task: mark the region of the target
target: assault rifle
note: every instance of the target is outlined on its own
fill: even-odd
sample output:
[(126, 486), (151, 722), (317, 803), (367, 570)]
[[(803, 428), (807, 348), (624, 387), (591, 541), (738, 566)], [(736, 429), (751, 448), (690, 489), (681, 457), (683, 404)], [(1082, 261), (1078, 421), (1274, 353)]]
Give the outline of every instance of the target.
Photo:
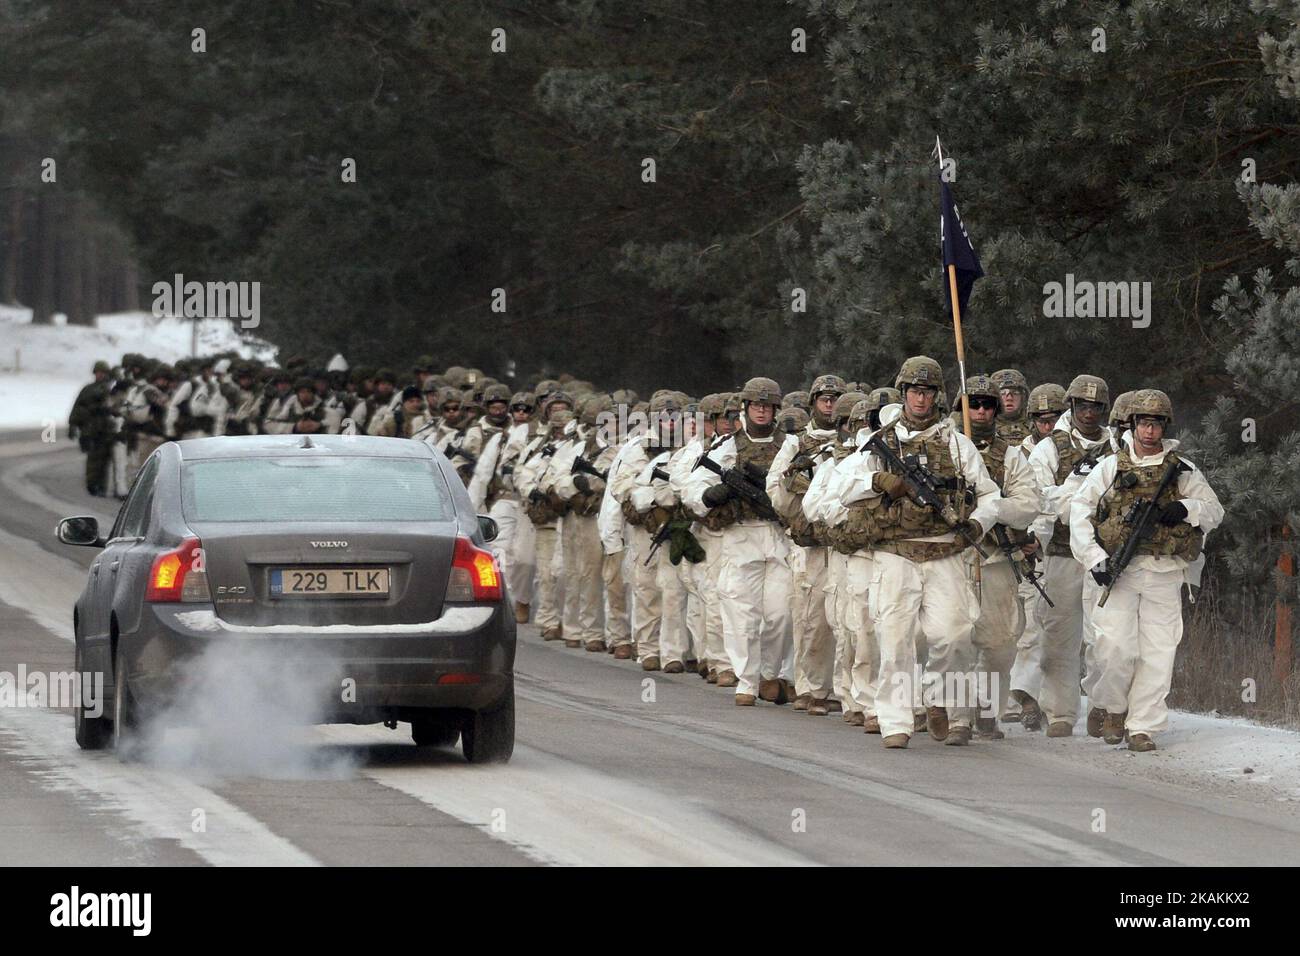
[(450, 460), (458, 456), (465, 460), (471, 466), (476, 466), (478, 461), (477, 456), (465, 450), (458, 446), (449, 445), (445, 451), (446, 457)]
[(988, 555), (972, 537), (967, 533), (952, 506), (945, 503), (939, 494), (939, 483), (913, 453), (900, 459), (876, 432), (863, 446), (873, 451), (896, 473), (901, 475), (913, 497), (937, 514), (949, 528), (965, 539), (981, 558), (987, 559)]
[(575, 475), (580, 473), (599, 478), (608, 482), (608, 471), (601, 471), (595, 467), (580, 455), (574, 459), (571, 470), (571, 474)]
[(1131, 529), (1117, 555), (1107, 563), (1111, 577), (1110, 583), (1105, 586), (1097, 602), (1097, 607), (1104, 607), (1114, 585), (1134, 556), (1141, 541), (1150, 536), (1153, 530), (1152, 524), (1159, 509), (1158, 500), (1163, 492), (1175, 482), (1181, 473), (1191, 471), (1191, 466), (1176, 458), (1169, 462), (1151, 499), (1140, 499), (1134, 503), (1123, 517), (1123, 523)]
[(1002, 524), (998, 523), (993, 526), (993, 533), (1000, 549), (1006, 557), (1011, 567), (1017, 586), (1027, 579), (1044, 599), (1049, 607), (1054, 608), (1054, 604), (1039, 581), (1041, 574), (1034, 569), (1032, 560), (1027, 561), (1028, 567), (1022, 572), (1019, 557), (1014, 554), (1014, 547), (1010, 541), (1005, 528)]
[(764, 488), (755, 485), (737, 468), (723, 468), (711, 459), (705, 453), (697, 462), (694, 468), (704, 467), (718, 476), (724, 484), (740, 497), (749, 503), (757, 514), (764, 519), (779, 521), (781, 520)]

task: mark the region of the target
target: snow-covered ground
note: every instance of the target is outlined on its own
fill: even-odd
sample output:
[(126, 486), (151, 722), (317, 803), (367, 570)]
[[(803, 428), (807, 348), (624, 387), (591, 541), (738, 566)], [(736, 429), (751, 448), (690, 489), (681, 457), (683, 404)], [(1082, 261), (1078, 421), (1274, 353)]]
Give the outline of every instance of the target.
[[(117, 365), (125, 352), (137, 352), (171, 362), (191, 354), (193, 329), (191, 321), (172, 317), (157, 319), (147, 312), (121, 313), (99, 316), (96, 326), (32, 325), (30, 309), (0, 305), (0, 429), (41, 428), (51, 421), (64, 424), (79, 389), (91, 380), (93, 363), (101, 359)], [(208, 354), (234, 349), (244, 356), (274, 361), (275, 349), (265, 343), (240, 337), (237, 326), (229, 320), (202, 319), (198, 328), (198, 354)]]

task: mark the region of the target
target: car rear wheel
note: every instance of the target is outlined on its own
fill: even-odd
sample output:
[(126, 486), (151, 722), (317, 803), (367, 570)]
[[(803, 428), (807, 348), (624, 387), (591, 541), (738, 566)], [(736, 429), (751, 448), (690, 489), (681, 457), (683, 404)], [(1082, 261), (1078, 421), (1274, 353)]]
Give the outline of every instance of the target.
[(460, 736), (460, 729), (453, 718), (449, 718), (436, 710), (417, 717), (411, 721), (411, 735), (415, 745), (423, 747), (453, 747)]
[(140, 742), (138, 709), (131, 693), (127, 676), (125, 656), (120, 644), (114, 656), (114, 701), (112, 737), (113, 747), (119, 759), (130, 762), (137, 759)]
[(515, 737), (515, 708), (513, 680), (511, 680), (503, 697), (492, 709), (471, 713), (465, 721), (461, 733), (464, 754), (469, 763), (492, 763), (508, 761), (512, 755)]
[[(75, 670), (82, 684), (80, 700), (74, 704), (75, 738), (79, 748), (86, 750), (100, 750), (106, 748), (112, 740), (112, 722), (103, 711), (103, 701), (99, 701), (100, 713), (98, 717), (90, 717), (85, 706), (87, 690), (86, 683), (90, 678), (84, 667), (84, 652), (81, 636), (75, 638)], [(94, 686), (92, 680), (90, 687)]]

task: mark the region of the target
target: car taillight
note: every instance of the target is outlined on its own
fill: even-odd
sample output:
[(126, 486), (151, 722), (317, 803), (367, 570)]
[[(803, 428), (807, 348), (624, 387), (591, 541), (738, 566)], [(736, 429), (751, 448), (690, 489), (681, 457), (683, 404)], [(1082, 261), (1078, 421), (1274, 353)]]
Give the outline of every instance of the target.
[(150, 602), (209, 602), (211, 598), (206, 577), (201, 540), (188, 536), (175, 550), (161, 554), (154, 560), (150, 572), (145, 599)]
[(497, 601), (502, 599), (501, 579), (495, 556), (490, 552), (476, 547), (467, 537), (457, 536), (446, 599), (451, 602)]

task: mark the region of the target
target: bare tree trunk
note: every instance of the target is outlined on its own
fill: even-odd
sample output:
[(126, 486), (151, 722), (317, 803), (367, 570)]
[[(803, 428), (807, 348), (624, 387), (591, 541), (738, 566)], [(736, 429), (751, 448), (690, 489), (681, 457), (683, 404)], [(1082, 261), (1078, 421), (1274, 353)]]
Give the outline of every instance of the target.
[(82, 276), (83, 305), (87, 324), (95, 325), (102, 308), (99, 263), (99, 248), (100, 242), (98, 230), (93, 228), (87, 230), (82, 241)]
[(140, 311), (139, 282), (139, 269), (132, 250), (128, 247), (123, 248), (123, 299), (122, 308), (126, 311)]
[(16, 187), (12, 187), (10, 192), (7, 231), (5, 239), (5, 255), (4, 272), (0, 280), (0, 302), (15, 304), (19, 301), (18, 286), (20, 271), (19, 267), (22, 247), (22, 214), (24, 195), (22, 191)]
[(34, 285), (32, 303), (34, 324), (49, 324), (55, 307), (57, 255), (58, 248), (57, 233), (59, 223), (58, 208), (60, 204), (59, 194), (47, 186), (42, 186), (38, 195), (39, 242), (34, 267)]
[(72, 198), (64, 202), (58, 239), (58, 277), (59, 301), (69, 324), (86, 325), (83, 290), (82, 255), (82, 236), (84, 223), (83, 204), (80, 199)]

